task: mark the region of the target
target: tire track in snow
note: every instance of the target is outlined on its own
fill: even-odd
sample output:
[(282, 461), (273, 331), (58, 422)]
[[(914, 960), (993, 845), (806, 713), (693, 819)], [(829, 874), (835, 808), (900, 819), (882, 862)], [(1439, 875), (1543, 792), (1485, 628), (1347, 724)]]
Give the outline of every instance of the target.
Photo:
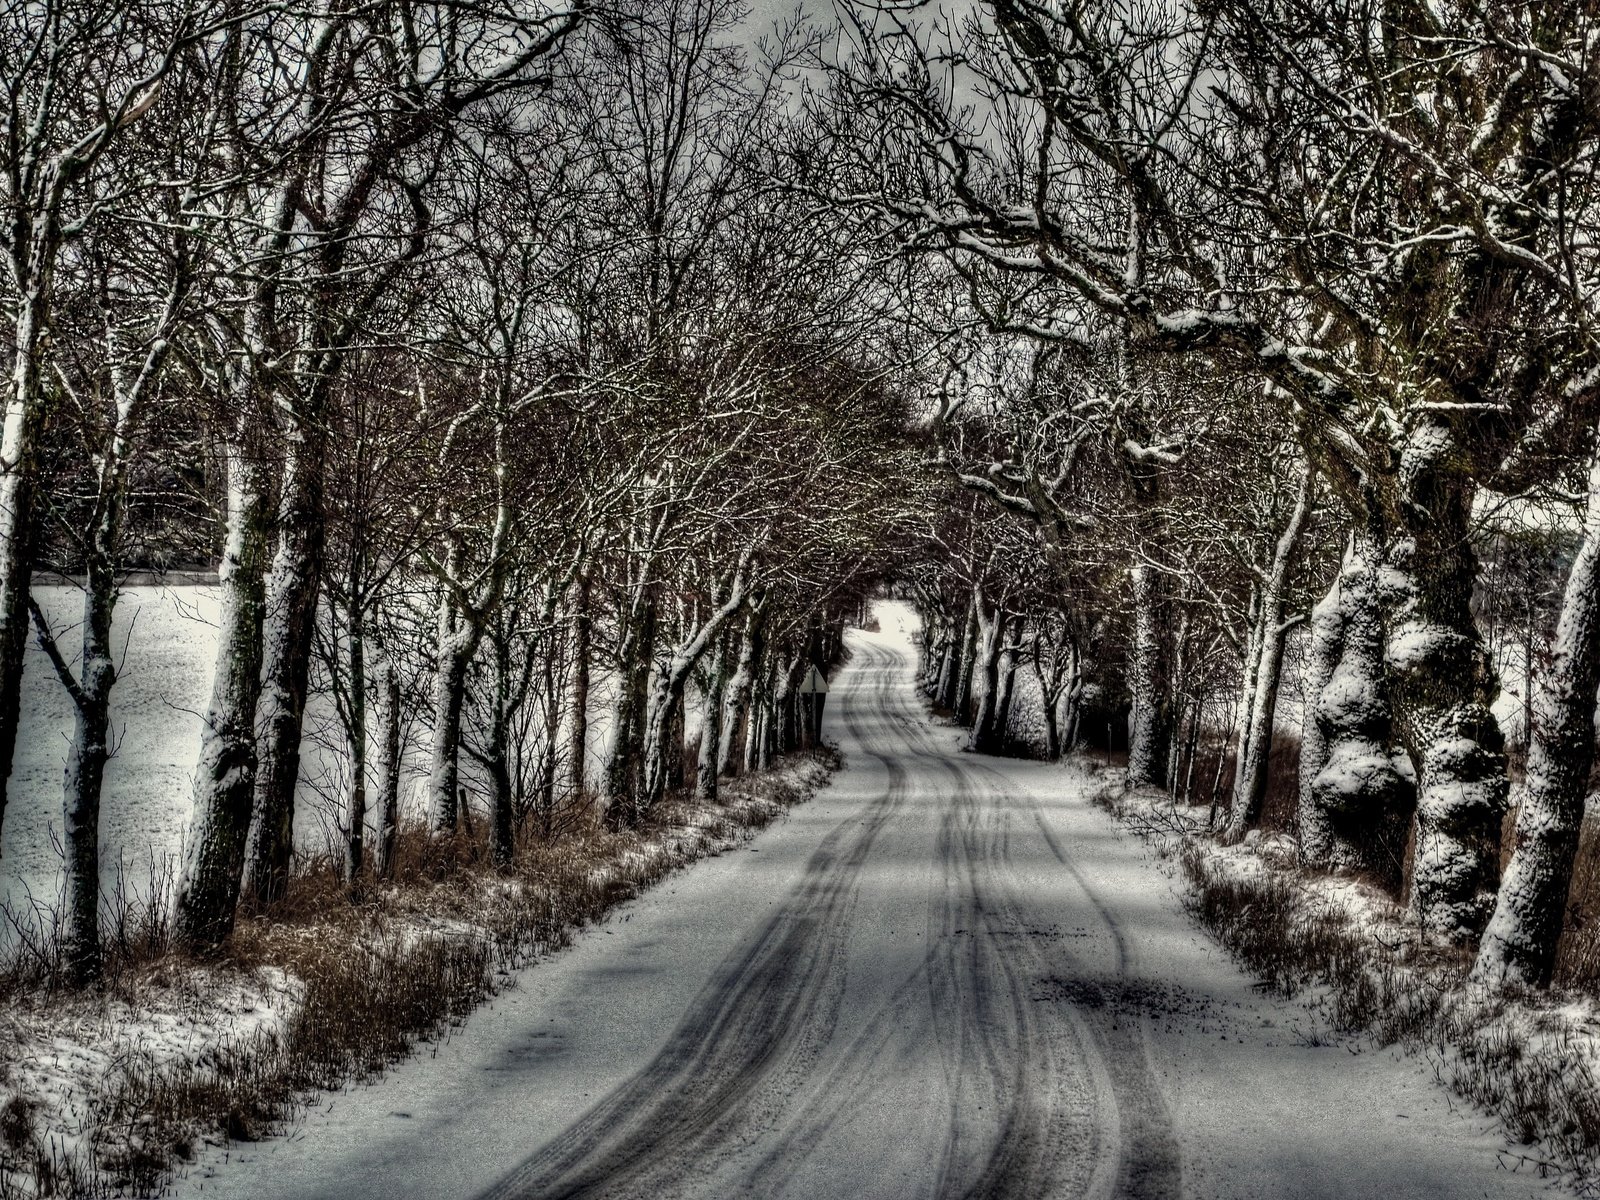
[[(966, 978), (982, 981), (1003, 974), (1013, 998), (1023, 994), (1016, 982), (1022, 966), (1041, 984), (1066, 970), (1072, 974), (1073, 994), (1059, 999), (1080, 1036), (1074, 1040), (1090, 1085), (1115, 1111), (1102, 1111), (1090, 1135), (1098, 1137), (1112, 1170), (1097, 1171), (1078, 1194), (1140, 1200), (1179, 1196), (1183, 1186), (1181, 1156), (1173, 1122), (1151, 1067), (1146, 1013), (1136, 1001), (1130, 1005), (1127, 984), (1136, 964), (1121, 926), (1045, 822), (1041, 805), (1014, 795), (1014, 783), (980, 759), (958, 760), (933, 742), (923, 721), (905, 722), (907, 740), (919, 740), (954, 776), (956, 808), (966, 812), (960, 840), (941, 834), (941, 851), (947, 872), (959, 861), (969, 879), (964, 899), (973, 928), (982, 923), (990, 940), (1009, 936), (1012, 950), (966, 972)], [(1104, 929), (1114, 951), (1110, 978), (1062, 948), (1051, 964), (1037, 939), (1028, 935), (1028, 908), (1008, 859), (1010, 814), (1028, 817), (1058, 863), (1066, 869)], [(1007, 1118), (989, 1159), (972, 1182), (954, 1192), (943, 1186), (940, 1193), (974, 1197), (1049, 1194), (1067, 1158), (1051, 1144), (1049, 1130), (1062, 1128), (1062, 1114), (1049, 1111), (1049, 1099), (1060, 1100), (1059, 1087), (1042, 1103), (1027, 1071), (1014, 1074), (1009, 1085), (985, 1045), (982, 1050), (994, 1095), (1006, 1095)], [(1050, 1043), (1024, 1011), (1014, 1016), (1017, 1041), (1013, 1062), (1027, 1062)], [(960, 1121), (953, 1119), (945, 1172), (947, 1182), (959, 1158)], [(971, 1060), (970, 1021), (963, 1032), (962, 1061)], [(1052, 1072), (1059, 1080), (1070, 1065), (1057, 1059)], [(961, 1067), (956, 1077), (970, 1080), (972, 1072)], [(980, 1019), (978, 1029), (993, 1027)]]
[[(856, 880), (878, 835), (906, 800), (905, 769), (892, 759), (879, 757), (889, 775), (886, 791), (872, 803), (864, 822), (854, 814), (830, 832), (814, 852), (791, 902), (780, 908), (744, 950), (721, 967), (665, 1047), (642, 1072), (596, 1106), (574, 1126), (484, 1194), (483, 1200), (546, 1200), (598, 1196), (666, 1196), (726, 1151), (746, 1117), (745, 1102), (777, 1070), (798, 1065), (785, 1060), (830, 1031), (836, 1019), (843, 972), (833, 971), (853, 915)], [(852, 673), (852, 694), (869, 685), (880, 696), (890, 687), (889, 667), (893, 653), (868, 646), (861, 670)]]
[[(842, 711), (853, 738), (887, 775), (885, 791), (823, 838), (792, 895), (739, 953), (725, 961), (655, 1060), (485, 1194), (483, 1198), (679, 1196), (733, 1169), (742, 1195), (783, 1196), (800, 1167), (861, 1116), (882, 1107), (882, 1066), (911, 1040), (934, 1044), (942, 1062), (948, 1108), (933, 1195), (964, 1198), (1065, 1195), (1128, 1198), (1179, 1195), (1181, 1176), (1171, 1123), (1150, 1072), (1142, 1025), (1116, 1006), (1117, 987), (1103, 988), (1094, 971), (1039, 935), (1009, 856), (1019, 810), (1008, 780), (992, 769), (956, 758), (936, 741), (909, 689), (907, 657), (891, 648), (863, 640)], [(910, 796), (906, 762), (929, 764), (951, 780), (937, 789), (935, 860), (927, 904), (928, 951), (920, 964), (871, 1011), (849, 1013), (850, 1042), (837, 1044), (848, 947), (862, 871), (882, 830), (904, 810)], [(1131, 965), (1123, 932), (1046, 827), (1037, 804), (1027, 809), (1109, 933), (1118, 977)], [(1066, 971), (1080, 984), (1071, 998), (1038, 995), (1040, 986)]]

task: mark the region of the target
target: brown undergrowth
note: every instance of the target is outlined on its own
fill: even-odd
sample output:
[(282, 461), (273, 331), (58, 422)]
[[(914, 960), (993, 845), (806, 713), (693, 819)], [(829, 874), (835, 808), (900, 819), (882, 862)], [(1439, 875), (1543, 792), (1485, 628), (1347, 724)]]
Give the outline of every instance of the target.
[[(312, 861), (294, 880), (288, 896), (268, 914), (242, 919), (222, 958), (189, 962), (152, 943), (145, 958), (119, 962), (101, 992), (74, 996), (51, 986), (46, 964), (10, 965), (11, 1009), (0, 1032), (0, 1200), (38, 1196), (88, 1197), (155, 1194), (202, 1143), (258, 1138), (289, 1121), (316, 1092), (375, 1077), (426, 1039), (446, 1033), (532, 961), (566, 946), (578, 930), (695, 859), (720, 853), (811, 795), (838, 765), (831, 750), (793, 755), (765, 774), (726, 782), (717, 806), (667, 800), (638, 830), (610, 831), (593, 815), (570, 821), (557, 839), (529, 838), (508, 870), (493, 869), (484, 837), (466, 833), (441, 842), (417, 828), (403, 833), (395, 884), (371, 884), (353, 901), (330, 860)], [(161, 1037), (130, 1039), (135, 1049), (98, 1048), (88, 1056), (89, 1083), (63, 1101), (63, 1071), (14, 1069), (5, 1056), (38, 1051), (39, 1040), (63, 1037), (62, 1007), (78, 1010), (70, 1029), (88, 1043), (130, 1015), (172, 1007), (175, 996), (202, 1016), (186, 1028), (199, 1053), (170, 1053)]]
[(1328, 1034), (1424, 1054), (1442, 1083), (1497, 1117), (1517, 1150), (1507, 1152), (1546, 1174), (1563, 1175), (1585, 1194), (1600, 1194), (1600, 1026), (1591, 1002), (1559, 987), (1549, 995), (1492, 992), (1469, 984), (1467, 956), (1421, 937), (1397, 904), (1361, 880), (1318, 877), (1293, 865), (1293, 841), (1281, 834), (1255, 838), (1245, 847), (1220, 848), (1205, 835), (1204, 810), (1187, 810), (1158, 795), (1126, 794), (1116, 779), (1098, 790), (1096, 800), (1177, 864), (1189, 886), (1185, 905), (1268, 991), (1287, 997), (1304, 996), (1326, 1019)]

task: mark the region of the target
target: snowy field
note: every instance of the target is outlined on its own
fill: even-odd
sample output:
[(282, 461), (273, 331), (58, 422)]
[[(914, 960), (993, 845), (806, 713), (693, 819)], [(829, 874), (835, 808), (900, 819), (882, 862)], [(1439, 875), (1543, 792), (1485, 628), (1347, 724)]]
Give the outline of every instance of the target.
[[(125, 589), (117, 610), (115, 644), (124, 651), (111, 703), (115, 752), (106, 770), (101, 823), (101, 874), (108, 898), (120, 887), (139, 897), (176, 874), (192, 805), (192, 780), (203, 713), (209, 700), (217, 632), (217, 592), (213, 586), (136, 586)], [(73, 720), (71, 700), (30, 637), (23, 687), (22, 717), (0, 845), (0, 899), (24, 919), (38, 905), (55, 905), (60, 895), (62, 774)], [(348, 772), (343, 736), (328, 698), (313, 694), (308, 706), (295, 824), (296, 848), (314, 853), (336, 845)], [(34, 589), (66, 655), (76, 654), (82, 593), (68, 585)], [(418, 812), (424, 796), (425, 732), (414, 719), (407, 730), (407, 770), (401, 785), (402, 814)], [(597, 671), (592, 693), (590, 769), (597, 769), (608, 727), (604, 711), (611, 683)], [(462, 755), (463, 780), (474, 780), (472, 760)]]
[[(113, 754), (106, 771), (101, 822), (102, 884), (115, 889), (120, 873), (129, 888), (141, 894), (173, 867), (191, 809), (191, 784), (203, 712), (208, 700), (216, 636), (216, 588), (196, 587), (132, 587), (125, 592), (116, 611), (115, 644), (125, 648), (112, 701)], [(19, 911), (31, 902), (54, 903), (59, 895), (62, 773), (73, 719), (70, 699), (30, 637), (23, 684), (22, 713), (0, 849), (0, 896)], [(69, 659), (76, 653), (82, 594), (69, 586), (36, 587), (35, 593)]]

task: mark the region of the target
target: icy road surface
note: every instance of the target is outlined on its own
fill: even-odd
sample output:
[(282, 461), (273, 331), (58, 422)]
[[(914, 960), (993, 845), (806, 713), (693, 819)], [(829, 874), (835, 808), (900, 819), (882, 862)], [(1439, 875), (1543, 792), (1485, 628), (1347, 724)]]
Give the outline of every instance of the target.
[(852, 634), (853, 659), (829, 698), (828, 723), (848, 762), (832, 787), (747, 846), (679, 875), (522, 980), (435, 1053), (406, 1064), (380, 1084), (334, 1098), (288, 1139), (215, 1152), (177, 1192), (235, 1197), (754, 1198), (1048, 1197), (1525, 1197), (1550, 1193), (1533, 1175), (1508, 1171), (1490, 1121), (1451, 1102), (1418, 1061), (1316, 1042), (1317, 1022), (1303, 1006), (1265, 998), (1183, 914), (1170, 883), (1138, 842), (1089, 805), (1084, 778), (1058, 767), (973, 757), (921, 713), (901, 609), (883, 605), (884, 635)]

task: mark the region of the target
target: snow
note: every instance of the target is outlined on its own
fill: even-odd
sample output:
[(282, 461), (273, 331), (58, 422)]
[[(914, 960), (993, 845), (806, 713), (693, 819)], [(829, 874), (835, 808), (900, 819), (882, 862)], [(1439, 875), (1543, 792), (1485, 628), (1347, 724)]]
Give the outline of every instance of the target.
[[(178, 588), (136, 587), (126, 590), (118, 607), (111, 644), (127, 648), (111, 699), (113, 756), (107, 765), (101, 825), (103, 886), (114, 889), (120, 876), (130, 891), (147, 896), (152, 882), (170, 873), (189, 813), (192, 775), (215, 646), (216, 591), (209, 587)], [(55, 903), (59, 892), (62, 773), (72, 725), (71, 700), (30, 638), (23, 682), (22, 714), (0, 847), (0, 897), (17, 909), (33, 901)], [(75, 657), (80, 634), (81, 593), (67, 585), (34, 588), (69, 660)]]
[[(853, 660), (835, 683), (826, 724), (847, 758), (835, 785), (742, 848), (674, 877), (534, 969), (434, 1053), (318, 1107), (294, 1138), (209, 1151), (176, 1192), (183, 1197), (451, 1196), (548, 1194), (598, 1168), (611, 1195), (867, 1197), (949, 1194), (1234, 1197), (1530, 1197), (1560, 1190), (1524, 1172), (1491, 1120), (1450, 1099), (1420, 1060), (1331, 1037), (1314, 1006), (1264, 995), (1183, 912), (1177, 887), (1153, 848), (1090, 803), (1098, 783), (1076, 768), (963, 754), (964, 732), (930, 723), (914, 690), (913, 619), (903, 606), (881, 605), (882, 634), (850, 634)], [(1250, 869), (1266, 870), (1282, 839), (1255, 839)]]
[(105, 1080), (147, 1076), (181, 1062), (215, 1062), (231, 1048), (245, 1047), (279, 1035), (299, 1004), (300, 985), (278, 970), (265, 968), (254, 971), (200, 970), (148, 977), (118, 994), (33, 997), (16, 1002), (0, 1015), (0, 1110), (17, 1096), (35, 1107), (34, 1125), (65, 1155), (87, 1152), (90, 1134), (98, 1134), (96, 1147), (102, 1160), (137, 1145), (137, 1127), (102, 1126)]
[[(120, 653), (119, 678), (111, 694), (113, 756), (107, 764), (101, 816), (101, 883), (108, 895), (121, 891), (140, 903), (174, 883), (192, 807), (192, 784), (203, 714), (211, 690), (220, 603), (215, 585), (125, 587), (117, 609), (111, 645)], [(0, 832), (0, 900), (23, 920), (34, 921), (34, 911), (59, 905), (61, 881), (62, 776), (73, 720), (71, 700), (31, 638), (25, 663), (21, 721), (4, 824)], [(296, 849), (312, 853), (337, 848), (349, 767), (342, 733), (330, 697), (314, 692), (308, 700), (295, 819)], [(70, 662), (78, 652), (82, 599), (79, 589), (64, 585), (33, 588)], [(415, 721), (407, 732), (401, 788), (402, 815), (421, 816), (427, 757), (426, 730)], [(588, 768), (592, 780), (602, 768), (611, 730), (607, 707), (615, 685), (608, 672), (596, 670), (592, 681)], [(369, 804), (369, 847), (382, 814)], [(465, 756), (460, 766), (464, 779), (476, 780), (476, 766)], [(9, 926), (0, 922), (0, 950), (9, 943)], [(369, 747), (368, 766), (377, 764), (377, 744)]]

